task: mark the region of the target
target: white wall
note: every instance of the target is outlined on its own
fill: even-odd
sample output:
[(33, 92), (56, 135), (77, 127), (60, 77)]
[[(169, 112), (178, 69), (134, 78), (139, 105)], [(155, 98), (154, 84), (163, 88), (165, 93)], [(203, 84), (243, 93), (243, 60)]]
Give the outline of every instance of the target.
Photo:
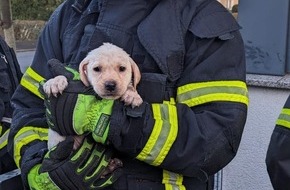
[(250, 100), (248, 116), (242, 139), (237, 155), (231, 163), (223, 169), (222, 184), (222, 190), (273, 190), (266, 170), (265, 159), (267, 149), (269, 142), (275, 123), (286, 100), (290, 92), (290, 90), (285, 90), (269, 88), (249, 87), (249, 96)]

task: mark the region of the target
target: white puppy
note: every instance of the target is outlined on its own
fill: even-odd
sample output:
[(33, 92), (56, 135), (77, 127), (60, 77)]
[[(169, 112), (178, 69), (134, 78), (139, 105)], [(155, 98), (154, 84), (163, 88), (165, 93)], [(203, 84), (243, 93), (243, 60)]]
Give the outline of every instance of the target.
[[(112, 44), (108, 43), (104, 43), (103, 45), (95, 49), (88, 53), (88, 54), (80, 64), (79, 66), (79, 70), (81, 81), (87, 86), (92, 85), (94, 90), (101, 98), (110, 99), (116, 99), (121, 98), (127, 105), (138, 106), (143, 102), (142, 99), (136, 91), (136, 87), (140, 80), (141, 76), (138, 66), (124, 50)], [(49, 97), (52, 93), (55, 96), (60, 93), (61, 94), (68, 84), (67, 80), (65, 76), (60, 75), (47, 81), (43, 86), (45, 92)]]

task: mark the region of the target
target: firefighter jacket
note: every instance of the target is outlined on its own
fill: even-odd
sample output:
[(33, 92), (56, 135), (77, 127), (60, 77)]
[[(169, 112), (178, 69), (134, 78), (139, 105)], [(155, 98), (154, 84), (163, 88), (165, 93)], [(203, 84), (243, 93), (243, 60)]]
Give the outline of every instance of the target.
[[(229, 163), (237, 153), (246, 120), (248, 102), (247, 87), (245, 81), (245, 57), (243, 41), (239, 32), (240, 27), (230, 13), (220, 4), (214, 0), (130, 0), (126, 1), (112, 0), (85, 1), (77, 0), (67, 0), (54, 12), (40, 36), (32, 64), (26, 71), (12, 101), (16, 110), (13, 119), (13, 127), (9, 139), (9, 150), (24, 174), (36, 163), (41, 161), (42, 153), (41, 149), (46, 148), (47, 128), (42, 96), (38, 91), (39, 82), (51, 77), (47, 64), (48, 59), (55, 58), (77, 69), (80, 62), (89, 51), (99, 46), (104, 42), (110, 42), (122, 48), (129, 53), (141, 70), (142, 78), (137, 88), (139, 93), (147, 105), (139, 115), (124, 116), (117, 110), (113, 110), (108, 138), (124, 163), (124, 175), (112, 186), (117, 189), (168, 189), (172, 188), (185, 189), (205, 189), (208, 178), (217, 172)], [(22, 168), (23, 159), (27, 164)], [(122, 120), (126, 125), (120, 124)]]
[(286, 189), (290, 189), (290, 172), (289, 174), (290, 168), (290, 149), (289, 151), (290, 142), (290, 95), (285, 103), (285, 104), (276, 122), (276, 124), (271, 137), (266, 156), (266, 163), (267, 169), (272, 185), (275, 190)]

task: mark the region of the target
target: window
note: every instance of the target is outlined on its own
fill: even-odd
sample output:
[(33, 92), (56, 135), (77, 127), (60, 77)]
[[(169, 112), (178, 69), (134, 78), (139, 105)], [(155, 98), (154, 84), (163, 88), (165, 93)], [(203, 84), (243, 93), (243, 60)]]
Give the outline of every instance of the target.
[(290, 60), (286, 57), (290, 56), (288, 48), (288, 40), (290, 43), (288, 36), (288, 22), (289, 0), (282, 0), (278, 2), (271, 0), (243, 0), (239, 2), (237, 19), (242, 28), (241, 33), (244, 40), (246, 52), (247, 72), (253, 74), (280, 75), (284, 75), (290, 71)]

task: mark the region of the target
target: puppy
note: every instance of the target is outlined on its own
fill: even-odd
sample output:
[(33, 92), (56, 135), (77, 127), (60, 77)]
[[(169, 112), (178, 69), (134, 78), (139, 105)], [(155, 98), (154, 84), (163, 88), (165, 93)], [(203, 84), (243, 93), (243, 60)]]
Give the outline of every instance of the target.
[[(143, 101), (139, 94), (136, 92), (136, 87), (140, 80), (141, 76), (138, 66), (124, 50), (110, 43), (104, 43), (103, 45), (91, 51), (81, 62), (79, 66), (80, 79), (83, 82), (85, 86), (92, 86), (94, 90), (101, 98), (108, 99), (120, 99), (125, 102), (125, 105), (130, 105), (134, 107), (141, 105)], [(43, 86), (43, 91), (49, 96), (53, 94), (56, 98), (58, 94), (61, 94), (68, 84), (67, 77), (61, 75), (48, 80)], [(65, 137), (50, 129), (49, 132), (48, 148), (51, 148), (65, 139)], [(122, 166), (122, 162), (119, 159), (115, 158), (111, 160), (107, 169), (103, 175), (110, 173), (117, 168)], [(75, 142), (74, 149), (77, 149), (80, 145), (84, 137), (82, 136), (74, 136)]]
[[(104, 43), (103, 45), (95, 49), (88, 53), (88, 54), (80, 64), (79, 67), (80, 78), (83, 83), (87, 86), (92, 85), (94, 90), (101, 98), (108, 99), (117, 99), (121, 98), (125, 103), (127, 105), (131, 105), (132, 107), (139, 106), (143, 101), (139, 94), (136, 92), (136, 87), (140, 80), (141, 76), (138, 66), (124, 50), (112, 44), (108, 43)], [(56, 77), (49, 80), (43, 85), (44, 91), (49, 97), (52, 93), (56, 97), (59, 93), (61, 94), (68, 84), (66, 77), (60, 75)]]

